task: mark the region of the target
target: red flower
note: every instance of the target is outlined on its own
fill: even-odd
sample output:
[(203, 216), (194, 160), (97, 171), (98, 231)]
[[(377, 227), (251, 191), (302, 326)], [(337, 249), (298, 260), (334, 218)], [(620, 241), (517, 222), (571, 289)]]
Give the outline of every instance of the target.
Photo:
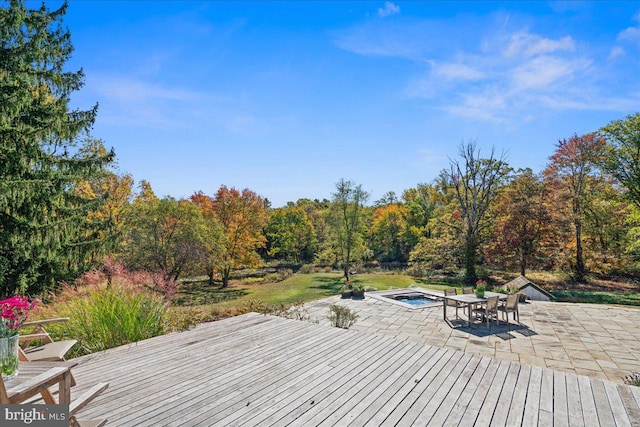
[(36, 305), (30, 302), (26, 297), (15, 296), (11, 298), (0, 301), (0, 315), (2, 322), (0, 322), (0, 337), (7, 337), (17, 334), (18, 330), (27, 318), (29, 310)]

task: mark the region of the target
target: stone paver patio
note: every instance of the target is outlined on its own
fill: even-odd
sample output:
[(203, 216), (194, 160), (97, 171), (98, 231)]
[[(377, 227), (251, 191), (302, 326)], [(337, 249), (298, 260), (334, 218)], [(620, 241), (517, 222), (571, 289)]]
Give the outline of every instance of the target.
[[(326, 324), (330, 304), (346, 305), (360, 316), (352, 329), (391, 336), (404, 340), (460, 350), (465, 352), (578, 374), (622, 383), (622, 377), (640, 369), (640, 309), (620, 306), (547, 302), (527, 302), (519, 306), (521, 326), (511, 320), (510, 327), (501, 322), (499, 327), (492, 326), (490, 335), (487, 327), (475, 325), (470, 328), (463, 326), (453, 328), (443, 320), (442, 306), (419, 309), (410, 309), (369, 297), (360, 300), (342, 299), (336, 296), (305, 304), (312, 319)], [(447, 315), (456, 325), (455, 310), (448, 310)]]

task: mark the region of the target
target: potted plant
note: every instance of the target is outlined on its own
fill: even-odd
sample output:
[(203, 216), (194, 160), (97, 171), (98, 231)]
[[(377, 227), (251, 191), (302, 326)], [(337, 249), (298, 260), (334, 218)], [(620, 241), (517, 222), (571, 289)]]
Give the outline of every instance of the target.
[(357, 298), (364, 298), (365, 291), (364, 287), (358, 284), (357, 284), (353, 286), (352, 291), (352, 297)]
[(35, 305), (30, 303), (27, 298), (16, 296), (11, 298), (0, 301), (0, 370), (3, 380), (8, 380), (14, 377), (18, 374), (18, 351), (19, 337), (18, 333), (19, 329), (26, 320), (29, 310)]
[(351, 298), (352, 294), (352, 290), (351, 287), (350, 287), (345, 284), (346, 285), (343, 285), (340, 291), (342, 300), (343, 299), (346, 299)]
[(483, 298), (485, 293), (486, 287), (486, 282), (483, 280), (479, 280), (476, 284), (475, 293), (478, 298)]

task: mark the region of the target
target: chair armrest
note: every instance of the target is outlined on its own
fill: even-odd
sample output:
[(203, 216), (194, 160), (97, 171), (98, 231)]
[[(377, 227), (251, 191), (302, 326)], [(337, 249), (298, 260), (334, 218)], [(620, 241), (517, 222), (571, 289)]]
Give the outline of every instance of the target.
[(11, 396), (9, 400), (13, 403), (19, 403), (34, 395), (39, 393), (42, 391), (47, 389), (61, 380), (60, 376), (63, 372), (68, 371), (68, 368), (61, 366), (52, 368), (45, 372), (20, 384), (14, 388), (7, 389), (7, 393), (11, 392)]
[(43, 339), (50, 338), (49, 334), (43, 333), (36, 333), (38, 334), (33, 334), (19, 335), (19, 342), (22, 343), (26, 341), (31, 341), (39, 339)]
[(61, 322), (65, 322), (71, 320), (68, 318), (55, 318), (51, 319), (48, 319), (32, 321), (23, 323), (22, 326), (23, 327), (35, 326), (48, 324)]
[(73, 415), (85, 406), (101, 393), (108, 388), (109, 384), (107, 383), (100, 383), (95, 385), (90, 389), (85, 392), (79, 397), (74, 400), (70, 405), (69, 411), (70, 415)]

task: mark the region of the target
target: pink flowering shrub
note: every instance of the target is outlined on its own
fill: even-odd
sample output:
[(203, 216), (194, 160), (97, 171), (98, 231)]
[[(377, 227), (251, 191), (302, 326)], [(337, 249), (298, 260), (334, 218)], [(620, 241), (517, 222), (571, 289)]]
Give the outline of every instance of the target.
[(14, 297), (0, 301), (0, 338), (6, 338), (12, 336), (17, 335), (19, 329), (26, 320), (29, 312), (36, 304), (30, 302), (26, 297), (14, 296)]

